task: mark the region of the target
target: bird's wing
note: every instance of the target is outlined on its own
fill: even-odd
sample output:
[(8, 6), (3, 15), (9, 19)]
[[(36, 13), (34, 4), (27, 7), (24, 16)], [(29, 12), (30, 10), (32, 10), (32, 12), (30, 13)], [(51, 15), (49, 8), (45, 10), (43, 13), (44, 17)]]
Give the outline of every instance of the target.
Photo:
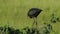
[(34, 10), (32, 11), (31, 12), (30, 10), (29, 15), (33, 15), (37, 12)]

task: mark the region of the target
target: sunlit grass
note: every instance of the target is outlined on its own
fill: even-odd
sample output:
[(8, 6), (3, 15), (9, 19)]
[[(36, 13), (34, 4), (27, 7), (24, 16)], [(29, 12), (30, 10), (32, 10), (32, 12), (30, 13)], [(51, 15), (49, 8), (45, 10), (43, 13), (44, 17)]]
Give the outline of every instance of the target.
[[(44, 23), (45, 22), (49, 22), (50, 18), (51, 18), (51, 14), (54, 13), (55, 13), (56, 18), (57, 17), (60, 17), (59, 13), (60, 15), (60, 0), (0, 0), (0, 26), (3, 26), (9, 23), (9, 26), (16, 28), (22, 29), (23, 28), (27, 26), (31, 27), (31, 26), (33, 22), (33, 20), (27, 17), (27, 13), (30, 8), (34, 7), (41, 8), (43, 11), (42, 12), (38, 17), (38, 25), (40, 25)], [(55, 23), (55, 27), (53, 24), (55, 30), (57, 30), (58, 31), (60, 27), (59, 26), (58, 28), (59, 24), (58, 22), (56, 25)]]

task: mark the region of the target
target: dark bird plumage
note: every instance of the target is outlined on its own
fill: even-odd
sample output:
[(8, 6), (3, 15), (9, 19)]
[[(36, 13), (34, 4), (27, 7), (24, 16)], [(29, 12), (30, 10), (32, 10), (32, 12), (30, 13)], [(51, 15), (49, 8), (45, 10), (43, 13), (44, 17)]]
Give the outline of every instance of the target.
[[(34, 19), (34, 22), (32, 26), (35, 24), (36, 24), (36, 28), (37, 30), (37, 16), (41, 13), (42, 9), (35, 8), (31, 8), (30, 10), (29, 8), (28, 15), (29, 17)], [(35, 18), (36, 18), (36, 19), (35, 20)], [(37, 32), (38, 31), (36, 31), (36, 32)]]
[(31, 18), (37, 17), (39, 14), (39, 12), (40, 14), (42, 10), (37, 8), (31, 8), (28, 13), (28, 16)]

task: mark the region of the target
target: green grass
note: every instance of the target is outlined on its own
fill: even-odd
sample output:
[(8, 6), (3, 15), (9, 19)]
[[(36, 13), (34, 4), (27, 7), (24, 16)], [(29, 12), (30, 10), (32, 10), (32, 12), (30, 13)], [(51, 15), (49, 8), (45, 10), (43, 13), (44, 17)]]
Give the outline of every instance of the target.
[[(3, 26), (8, 24), (9, 22), (9, 26), (12, 27), (16, 28), (21, 29), (27, 26), (31, 27), (32, 23), (33, 23), (33, 19), (28, 18), (27, 15), (28, 10), (33, 7), (41, 8), (43, 11), (42, 12), (38, 17), (38, 26), (42, 25), (44, 22), (47, 22), (48, 24), (51, 17), (51, 14), (54, 13), (55, 13), (56, 18), (57, 17), (60, 17), (59, 13), (60, 15), (60, 0), (0, 0), (0, 26)], [(55, 30), (59, 33), (57, 34), (60, 34), (60, 26), (59, 28), (60, 24), (60, 23), (55, 23), (57, 24), (53, 24), (54, 30)]]

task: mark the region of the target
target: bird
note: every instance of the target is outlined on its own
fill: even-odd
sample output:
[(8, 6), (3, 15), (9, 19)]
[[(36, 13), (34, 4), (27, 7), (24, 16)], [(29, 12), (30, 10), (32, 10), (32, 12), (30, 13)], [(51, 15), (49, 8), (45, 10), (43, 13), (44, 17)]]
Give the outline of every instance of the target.
[(34, 19), (34, 21), (33, 26), (35, 22), (37, 27), (37, 16), (44, 10), (37, 8), (30, 8), (28, 12), (28, 14), (29, 18)]
[(28, 16), (31, 18), (37, 17), (41, 12), (43, 10), (36, 8), (31, 8), (28, 13)]

